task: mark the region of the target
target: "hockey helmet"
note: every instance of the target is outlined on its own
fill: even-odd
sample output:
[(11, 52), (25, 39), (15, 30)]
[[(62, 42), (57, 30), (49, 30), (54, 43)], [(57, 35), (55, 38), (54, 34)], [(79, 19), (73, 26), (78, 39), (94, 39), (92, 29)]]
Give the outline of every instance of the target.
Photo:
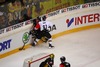
[(60, 58), (61, 62), (65, 62), (66, 58), (63, 56)]
[(50, 58), (54, 58), (54, 56), (56, 55), (52, 54), (51, 53)]
[(40, 18), (38, 15), (37, 20), (41, 21), (41, 16)]
[(43, 21), (45, 21), (47, 17), (44, 15), (42, 18)]

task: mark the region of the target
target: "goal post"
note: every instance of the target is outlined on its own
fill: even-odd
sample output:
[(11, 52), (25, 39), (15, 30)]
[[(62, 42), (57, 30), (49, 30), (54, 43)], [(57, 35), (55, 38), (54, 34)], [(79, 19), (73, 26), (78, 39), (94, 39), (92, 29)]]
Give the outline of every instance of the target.
[[(51, 57), (55, 58), (54, 57), (54, 54), (52, 53), (42, 53), (35, 55), (31, 57), (25, 59), (24, 62), (23, 67), (39, 67), (40, 64), (47, 59)], [(54, 65), (54, 62), (53, 63)]]

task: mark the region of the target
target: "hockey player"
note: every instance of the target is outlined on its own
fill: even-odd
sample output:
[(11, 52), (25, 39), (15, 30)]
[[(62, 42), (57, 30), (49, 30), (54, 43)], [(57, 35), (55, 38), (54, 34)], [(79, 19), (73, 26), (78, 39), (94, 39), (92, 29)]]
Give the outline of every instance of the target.
[(54, 65), (54, 61), (55, 55), (53, 54), (52, 53), (48, 59), (49, 60), (48, 63), (50, 67), (52, 67)]
[(47, 42), (47, 37), (45, 37), (42, 35), (42, 31), (40, 31), (40, 27), (38, 30), (35, 30), (34, 27), (41, 21), (41, 17), (37, 17), (37, 18), (33, 20), (33, 25), (31, 30), (29, 34), (32, 35), (32, 41), (33, 39), (32, 46), (35, 46), (37, 43), (37, 39), (41, 39), (43, 42)]
[(36, 26), (41, 20), (41, 18), (39, 17), (37, 17), (34, 22), (34, 24), (33, 30), (36, 34), (35, 35), (37, 39), (41, 39), (42, 37), (41, 33), (40, 28), (37, 30), (34, 29), (35, 26), (36, 28)]
[(65, 61), (67, 60), (66, 59), (63, 55), (60, 59), (61, 63), (60, 63), (59, 67), (71, 67), (70, 63)]
[(46, 16), (43, 16), (42, 19), (42, 21), (41, 21), (36, 25), (34, 29), (36, 30), (41, 29), (39, 30), (43, 33), (41, 33), (43, 37), (44, 36), (47, 37), (49, 45), (49, 48), (55, 47), (53, 46), (52, 45), (52, 38), (50, 37), (52, 37), (50, 33), (48, 32), (50, 32), (49, 29), (52, 25), (51, 22), (47, 21), (46, 20)]
[(49, 58), (48, 58), (39, 65), (39, 67), (52, 67), (54, 64), (54, 54), (51, 54)]
[(39, 17), (33, 20), (33, 25), (30, 32), (29, 33), (31, 36), (32, 34), (32, 46), (35, 46), (37, 44), (37, 40), (35, 39), (41, 39), (41, 35), (37, 34), (40, 33), (40, 29), (36, 30), (34, 30), (34, 28), (37, 24), (39, 21)]

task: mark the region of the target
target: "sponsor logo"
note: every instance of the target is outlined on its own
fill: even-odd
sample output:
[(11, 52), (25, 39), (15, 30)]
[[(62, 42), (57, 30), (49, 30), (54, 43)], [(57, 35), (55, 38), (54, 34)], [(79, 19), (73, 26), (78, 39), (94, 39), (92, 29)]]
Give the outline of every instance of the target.
[(76, 27), (76, 25), (86, 24), (89, 23), (96, 22), (100, 21), (100, 14), (99, 13), (95, 13), (95, 14), (84, 15), (79, 17), (74, 17), (70, 19), (68, 19), (66, 20), (67, 26), (68, 27), (70, 27), (73, 23)]
[(10, 48), (11, 42), (12, 40), (10, 38), (9, 40), (2, 42), (0, 42), (0, 52), (6, 50)]
[(29, 33), (27, 32), (26, 31), (23, 35), (22, 39), (23, 43), (27, 43), (29, 40)]
[(74, 18), (69, 19), (71, 20), (67, 19), (66, 22), (68, 24), (68, 28), (73, 22), (74, 24)]

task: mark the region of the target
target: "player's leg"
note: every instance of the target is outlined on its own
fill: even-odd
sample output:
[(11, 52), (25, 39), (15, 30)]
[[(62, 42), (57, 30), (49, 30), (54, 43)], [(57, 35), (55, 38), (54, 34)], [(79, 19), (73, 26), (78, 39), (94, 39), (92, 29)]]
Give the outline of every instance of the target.
[(50, 33), (48, 32), (46, 32), (45, 35), (48, 39), (49, 48), (55, 47), (52, 45), (52, 37)]
[(52, 38), (50, 38), (48, 39), (49, 47), (50, 48), (54, 47), (52, 44)]
[(32, 37), (32, 46), (36, 46), (37, 42), (37, 41), (36, 37)]

